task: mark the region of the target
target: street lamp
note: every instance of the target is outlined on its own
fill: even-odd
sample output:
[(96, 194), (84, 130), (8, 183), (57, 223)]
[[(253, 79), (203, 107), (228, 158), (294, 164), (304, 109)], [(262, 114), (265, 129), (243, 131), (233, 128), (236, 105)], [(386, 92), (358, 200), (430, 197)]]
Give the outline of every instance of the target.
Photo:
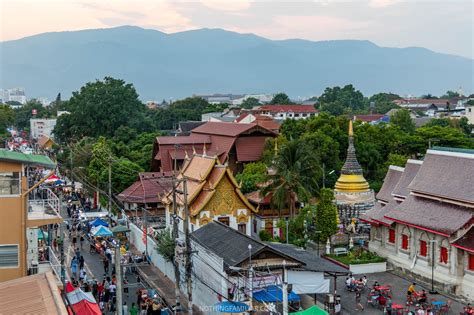
[[(325, 163), (322, 164), (323, 181), (323, 188), (325, 188), (326, 176)], [(326, 175), (332, 175), (335, 171), (336, 170), (332, 170)]]
[(435, 248), (436, 240), (432, 239), (431, 241), (430, 239), (431, 253), (431, 290), (428, 292), (431, 294), (438, 294), (438, 293), (434, 288), (434, 268), (435, 258), (434, 260), (435, 252)]

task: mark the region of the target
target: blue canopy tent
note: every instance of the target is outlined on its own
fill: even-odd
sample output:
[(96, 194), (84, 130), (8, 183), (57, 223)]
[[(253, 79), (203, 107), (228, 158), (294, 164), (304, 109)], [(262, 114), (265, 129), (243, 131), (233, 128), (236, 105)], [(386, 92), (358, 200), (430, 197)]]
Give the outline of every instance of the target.
[[(259, 291), (253, 293), (253, 297), (256, 301), (261, 302), (269, 303), (282, 302), (283, 300), (282, 298), (283, 296), (281, 287), (280, 287), (276, 285), (271, 285)], [(288, 301), (292, 302), (294, 301), (298, 301), (301, 299), (300, 298), (295, 292), (291, 291), (288, 295)]]
[(103, 226), (108, 227), (109, 225), (109, 224), (100, 218), (97, 218), (91, 222), (90, 223), (91, 226), (94, 227), (99, 226)]
[(231, 301), (222, 301), (224, 302), (217, 303), (215, 304), (215, 308), (217, 312), (228, 313), (241, 313), (246, 312), (249, 308), (250, 307), (246, 304), (241, 302)]
[(92, 232), (93, 236), (97, 236), (104, 237), (112, 236), (113, 234), (107, 227), (103, 226), (99, 226)]

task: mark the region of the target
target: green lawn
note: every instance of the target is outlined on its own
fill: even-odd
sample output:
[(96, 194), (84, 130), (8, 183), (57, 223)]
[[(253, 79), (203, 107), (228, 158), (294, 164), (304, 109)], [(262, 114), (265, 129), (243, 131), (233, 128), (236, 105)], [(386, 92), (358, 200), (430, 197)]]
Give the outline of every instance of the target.
[(327, 256), (344, 264), (348, 265), (353, 264), (353, 265), (360, 264), (362, 264), (384, 262), (386, 261), (386, 259), (379, 256), (372, 252), (365, 251), (361, 253), (348, 252), (350, 253), (347, 255), (342, 255), (336, 256), (335, 254), (331, 254), (327, 255)]

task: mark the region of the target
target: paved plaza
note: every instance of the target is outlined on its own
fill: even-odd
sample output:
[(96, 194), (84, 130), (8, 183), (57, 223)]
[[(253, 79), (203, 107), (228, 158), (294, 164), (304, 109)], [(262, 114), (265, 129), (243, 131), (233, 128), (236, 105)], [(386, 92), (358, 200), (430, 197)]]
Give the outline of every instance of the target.
[[(391, 285), (392, 287), (393, 303), (401, 304), (404, 305), (406, 301), (406, 292), (411, 282), (390, 272), (386, 272), (382, 273), (367, 274), (368, 280), (369, 287), (372, 286), (375, 281), (382, 285)], [(355, 293), (345, 290), (345, 277), (339, 277), (337, 280), (337, 292), (341, 297), (343, 312), (343, 314), (383, 314), (383, 310), (371, 306), (366, 304), (368, 291), (370, 290), (367, 290), (362, 293), (362, 304), (365, 308), (364, 311), (356, 310)], [(464, 305), (452, 299), (452, 304), (450, 314), (459, 314), (463, 309)], [(443, 294), (431, 295), (428, 293), (428, 300), (434, 299), (446, 301), (446, 302), (451, 299)], [(425, 289), (427, 293), (430, 289), (430, 288), (417, 283), (416, 288), (417, 292)], [(334, 289), (333, 279), (331, 282), (331, 291), (335, 290)], [(359, 277), (355, 275), (356, 280)]]

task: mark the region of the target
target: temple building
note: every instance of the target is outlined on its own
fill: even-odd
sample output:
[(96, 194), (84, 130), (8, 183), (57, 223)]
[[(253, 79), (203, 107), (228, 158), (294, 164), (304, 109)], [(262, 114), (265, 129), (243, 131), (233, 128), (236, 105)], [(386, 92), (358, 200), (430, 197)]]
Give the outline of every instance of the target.
[(211, 156), (216, 155), (221, 163), (227, 163), (232, 171), (235, 173), (243, 169), (244, 163), (254, 162), (260, 160), (265, 147), (266, 139), (275, 137), (278, 135), (275, 131), (268, 129), (262, 124), (258, 122), (246, 123), (216, 122), (207, 122), (191, 130), (189, 135), (183, 136), (163, 136), (157, 137), (154, 143), (151, 165), (152, 172), (169, 172), (174, 171), (177, 173), (184, 163), (186, 154), (190, 154), (194, 151), (201, 154), (206, 150), (207, 154)]
[[(186, 179), (186, 196), (190, 219), (190, 232), (194, 231), (214, 220), (218, 221), (246, 235), (256, 235), (258, 226), (256, 221), (254, 221), (256, 210), (248, 200), (242, 193), (228, 165), (221, 163), (217, 155), (209, 156), (204, 150), (203, 154), (198, 154), (194, 153), (191, 157), (185, 156), (185, 163), (177, 178), (179, 179)], [(166, 206), (166, 221), (168, 226), (172, 226), (173, 214), (173, 197), (170, 192), (162, 199)], [(178, 187), (177, 202), (178, 216), (183, 219), (185, 217), (184, 208), (184, 184), (182, 181)], [(179, 229), (183, 232), (183, 220), (179, 220)]]
[(434, 274), (434, 284), (438, 289), (473, 300), (474, 294), (474, 150), (442, 148), (429, 149), (423, 161), (408, 160), (400, 176), (401, 169), (390, 167), (382, 187), (383, 195), (377, 194), (378, 199), (376, 206), (360, 218), (371, 224), (371, 231), (369, 249), (386, 258), (392, 266), (428, 283)]
[(363, 171), (357, 159), (354, 145), (352, 120), (349, 120), (349, 130), (348, 134), (349, 138), (349, 142), (346, 159), (341, 171), (341, 174), (335, 185), (335, 189), (334, 190), (336, 203), (339, 213), (339, 218), (344, 222), (346, 222), (352, 218), (357, 218), (374, 206), (374, 193), (363, 175)]

